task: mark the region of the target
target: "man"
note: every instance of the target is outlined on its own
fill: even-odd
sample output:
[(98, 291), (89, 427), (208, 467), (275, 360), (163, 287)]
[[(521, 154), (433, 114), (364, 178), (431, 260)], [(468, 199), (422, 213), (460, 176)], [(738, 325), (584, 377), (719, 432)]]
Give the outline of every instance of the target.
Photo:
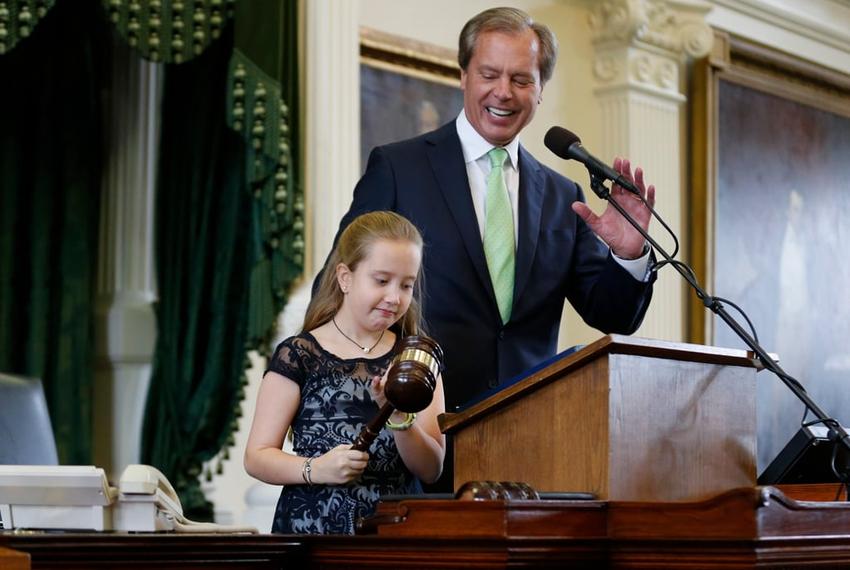
[[(355, 188), (352, 205), (340, 224), (340, 231), (361, 212), (390, 209), (410, 218), (424, 236), (424, 311), (429, 333), (445, 350), (444, 384), (448, 411), (555, 354), (564, 298), (568, 299), (588, 324), (603, 331), (629, 334), (638, 328), (649, 303), (654, 275), (646, 275), (649, 258), (643, 237), (610, 205), (600, 217), (589, 209), (579, 186), (536, 161), (519, 143), (519, 134), (532, 119), (555, 65), (557, 43), (553, 33), (514, 8), (493, 8), (473, 17), (460, 34), (459, 57), (464, 107), (457, 120), (416, 138), (376, 148), (371, 153), (366, 172)], [(650, 212), (637, 197), (616, 186), (612, 193), (643, 226), (648, 228)], [(637, 186), (650, 204), (654, 203), (655, 187), (645, 188), (641, 168), (632, 176), (628, 161), (616, 159), (613, 166)]]

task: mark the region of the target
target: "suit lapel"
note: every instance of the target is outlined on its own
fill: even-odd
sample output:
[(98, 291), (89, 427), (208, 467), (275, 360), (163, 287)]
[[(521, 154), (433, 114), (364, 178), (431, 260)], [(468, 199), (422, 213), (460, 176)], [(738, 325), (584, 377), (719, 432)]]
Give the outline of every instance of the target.
[(539, 234), (543, 200), (543, 185), (540, 164), (520, 145), (519, 154), (519, 168), (520, 176), (518, 197), (519, 221), (518, 234), (519, 238), (516, 256), (514, 296), (514, 309), (528, 281), (535, 253)]
[(461, 146), (454, 120), (432, 133), (426, 140), (426, 150), (430, 165), (466, 249), (482, 285), (492, 298), (495, 307), (495, 297), (491, 284), (476, 216), (473, 205)]

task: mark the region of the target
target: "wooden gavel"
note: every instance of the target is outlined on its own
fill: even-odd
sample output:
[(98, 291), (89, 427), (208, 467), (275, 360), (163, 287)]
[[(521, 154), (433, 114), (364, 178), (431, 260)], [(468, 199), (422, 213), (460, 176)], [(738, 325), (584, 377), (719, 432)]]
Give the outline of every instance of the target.
[(351, 448), (355, 450), (367, 451), (395, 409), (409, 413), (415, 413), (424, 409), (431, 403), (443, 360), (443, 352), (440, 346), (428, 336), (412, 335), (401, 340), (399, 352), (393, 360), (390, 366), (384, 391), (387, 401), (380, 409), (377, 415), (363, 428)]

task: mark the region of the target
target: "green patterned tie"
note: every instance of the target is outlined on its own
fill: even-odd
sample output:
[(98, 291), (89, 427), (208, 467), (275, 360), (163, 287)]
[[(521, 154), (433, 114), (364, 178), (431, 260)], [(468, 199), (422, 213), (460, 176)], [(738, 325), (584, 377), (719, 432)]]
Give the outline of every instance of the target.
[(495, 148), (488, 152), (492, 170), (487, 177), (486, 216), (483, 244), (489, 271), (503, 325), (508, 322), (511, 315), (514, 286), (515, 260), (514, 229), (512, 210), (504, 178), (503, 165), (508, 155), (504, 148)]

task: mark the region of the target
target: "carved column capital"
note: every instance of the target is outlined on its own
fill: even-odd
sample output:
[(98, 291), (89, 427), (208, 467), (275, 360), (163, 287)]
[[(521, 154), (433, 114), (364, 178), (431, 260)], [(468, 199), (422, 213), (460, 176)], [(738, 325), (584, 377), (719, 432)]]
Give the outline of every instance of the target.
[(595, 51), (594, 74), (598, 88), (605, 90), (626, 88), (640, 90), (659, 96), (681, 101), (679, 74), (681, 65), (686, 58), (700, 57), (708, 53), (712, 46), (713, 36), (711, 28), (704, 20), (711, 6), (701, 0), (604, 0), (593, 5), (589, 18)]
[(594, 5), (591, 11), (590, 20), (594, 44), (608, 44), (612, 43), (634, 47), (642, 46), (656, 48), (673, 55), (681, 55), (694, 58), (701, 57), (708, 53), (712, 46), (713, 32), (705, 20), (711, 8), (710, 4), (701, 0), (605, 0)]

